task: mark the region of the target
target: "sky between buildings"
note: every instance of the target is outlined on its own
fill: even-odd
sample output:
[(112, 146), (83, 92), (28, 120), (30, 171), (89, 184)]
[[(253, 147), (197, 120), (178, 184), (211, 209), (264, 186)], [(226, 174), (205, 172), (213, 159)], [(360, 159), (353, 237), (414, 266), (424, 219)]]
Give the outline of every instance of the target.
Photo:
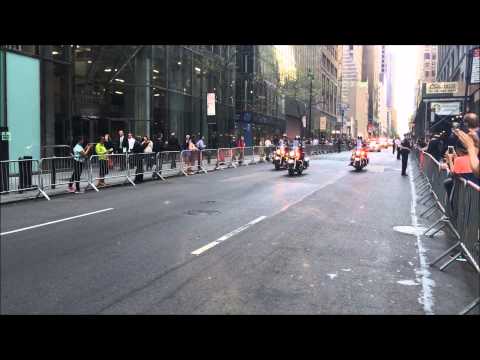
[(419, 46), (403, 45), (392, 45), (388, 47), (392, 53), (395, 66), (393, 69), (394, 106), (397, 110), (398, 131), (401, 137), (408, 131), (408, 124), (410, 117), (414, 111), (415, 86), (416, 80), (417, 50)]

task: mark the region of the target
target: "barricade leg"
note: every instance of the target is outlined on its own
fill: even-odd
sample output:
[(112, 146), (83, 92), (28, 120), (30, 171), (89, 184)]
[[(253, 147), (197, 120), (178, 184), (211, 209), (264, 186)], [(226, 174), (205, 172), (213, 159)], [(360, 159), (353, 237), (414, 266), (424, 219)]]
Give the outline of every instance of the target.
[(439, 219), (434, 223), (426, 230), (424, 232), (422, 235), (424, 236), (428, 236), (426, 234), (433, 229), (444, 220), (443, 217)]
[(436, 208), (436, 204), (434, 202), (434, 204), (430, 206), (430, 207), (421, 214), (420, 213), (420, 217), (422, 217), (431, 210), (435, 208)]
[(433, 266), (446, 256), (450, 254), (453, 251), (461, 244), (460, 241), (458, 241), (451, 247), (445, 251), (439, 256), (436, 259), (429, 263), (429, 266)]
[(464, 308), (459, 314), (460, 315), (465, 315), (469, 313), (471, 311), (476, 307), (480, 305), (480, 297), (479, 297), (476, 299), (471, 303)]
[(460, 251), (457, 253), (449, 260), (438, 269), (441, 271), (443, 271), (445, 269), (453, 262), (462, 255), (462, 251)]

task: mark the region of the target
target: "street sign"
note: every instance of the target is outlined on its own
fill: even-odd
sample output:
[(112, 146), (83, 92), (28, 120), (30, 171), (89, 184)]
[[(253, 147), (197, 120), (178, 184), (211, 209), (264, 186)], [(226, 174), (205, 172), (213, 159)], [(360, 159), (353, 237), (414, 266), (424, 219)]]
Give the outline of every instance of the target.
[(322, 116), (321, 118), (320, 116), (320, 131), (322, 131), (326, 130), (326, 124), (327, 120), (326, 117)]
[(460, 114), (461, 104), (460, 102), (433, 102), (432, 101), (431, 106), (432, 111), (434, 111), (436, 115), (456, 115)]
[(10, 132), (1, 132), (1, 137), (2, 141), (11, 141), (11, 136)]
[(208, 93), (207, 96), (207, 116), (214, 116), (215, 114), (215, 93)]
[(458, 90), (458, 83), (456, 82), (434, 82), (432, 83), (427, 83), (426, 86), (426, 94), (447, 94), (456, 93)]
[(479, 84), (480, 82), (480, 48), (474, 48), (472, 54), (472, 64), (471, 71), (470, 84)]

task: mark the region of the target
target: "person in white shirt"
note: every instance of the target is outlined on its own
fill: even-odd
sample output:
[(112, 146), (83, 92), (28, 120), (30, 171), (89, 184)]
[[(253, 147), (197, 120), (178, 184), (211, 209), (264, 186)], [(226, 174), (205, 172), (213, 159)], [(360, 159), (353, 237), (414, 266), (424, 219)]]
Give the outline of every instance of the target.
[(132, 134), (132, 133), (128, 133), (128, 152), (132, 152), (135, 143), (135, 139)]

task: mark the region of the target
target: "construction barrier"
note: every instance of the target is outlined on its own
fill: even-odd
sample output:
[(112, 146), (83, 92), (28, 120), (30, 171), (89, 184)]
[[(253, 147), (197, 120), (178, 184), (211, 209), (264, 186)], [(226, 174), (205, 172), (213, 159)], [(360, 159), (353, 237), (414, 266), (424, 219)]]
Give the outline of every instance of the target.
[(38, 190), (37, 197), (41, 194), (49, 200), (50, 200), (47, 194), (42, 189), (40, 164), (39, 160), (27, 159), (20, 160), (16, 160), (0, 161), (0, 194), (5, 194), (13, 192), (21, 193), (25, 191)]

